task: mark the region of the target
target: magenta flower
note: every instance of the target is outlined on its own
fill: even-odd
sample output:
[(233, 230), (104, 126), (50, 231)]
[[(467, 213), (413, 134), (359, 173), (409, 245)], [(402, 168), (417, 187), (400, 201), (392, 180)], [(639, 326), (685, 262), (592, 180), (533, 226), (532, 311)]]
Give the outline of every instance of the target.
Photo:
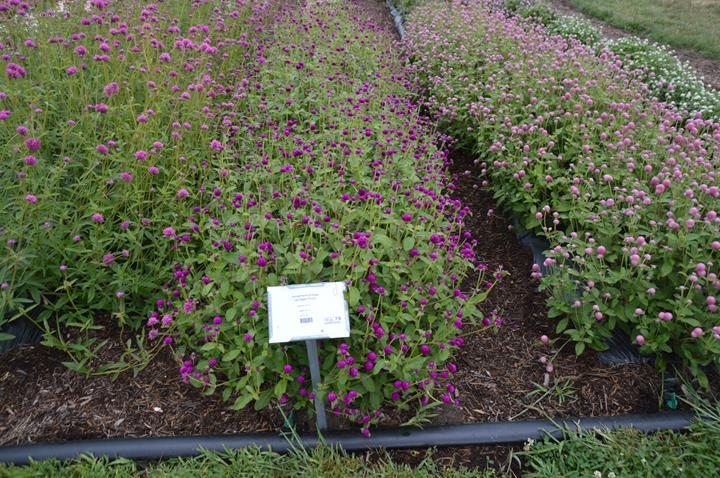
[(175, 230), (171, 227), (165, 227), (167, 228), (163, 229), (163, 235), (168, 238), (176, 236), (175, 235)]
[(25, 196), (25, 200), (33, 204), (34, 204), (37, 202), (37, 198), (35, 195), (29, 194)]
[(40, 139), (36, 138), (28, 138), (25, 143), (26, 147), (31, 151), (35, 151), (39, 150), (41, 146), (41, 142)]
[(111, 83), (105, 86), (103, 90), (106, 97), (110, 97), (118, 93), (120, 88), (119, 87), (118, 83), (114, 82)]
[(11, 62), (7, 64), (6, 73), (9, 78), (13, 78), (17, 79), (26, 76), (27, 72), (23, 67), (15, 63)]
[(99, 223), (103, 223), (105, 220), (104, 216), (102, 214), (98, 213), (94, 213), (91, 217), (92, 221)]

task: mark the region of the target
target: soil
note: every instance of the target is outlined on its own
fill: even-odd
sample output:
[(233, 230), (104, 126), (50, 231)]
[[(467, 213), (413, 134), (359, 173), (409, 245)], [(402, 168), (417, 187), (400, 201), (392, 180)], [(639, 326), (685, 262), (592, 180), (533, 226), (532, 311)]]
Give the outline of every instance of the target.
[[(554, 334), (554, 321), (547, 318), (543, 294), (537, 291), (537, 283), (530, 279), (531, 255), (517, 241), (507, 218), (503, 216), (489, 192), (479, 189), (470, 156), (455, 153), (452, 173), (457, 176), (455, 196), (473, 209), (466, 223), (479, 242), (476, 249), (480, 259), (493, 270), (501, 265), (510, 275), (495, 287), (483, 306), (488, 314), (494, 308), (503, 322), (496, 332), (469, 327), (466, 342), (456, 360), (460, 369), (455, 381), (460, 391), (460, 405), (438, 408), (428, 424), (461, 423), (555, 417), (611, 415), (657, 411), (660, 379), (653, 367), (642, 365), (609, 366), (601, 364), (592, 350), (576, 358), (571, 345)], [(68, 359), (62, 352), (39, 345), (25, 345), (0, 355), (0, 445), (110, 437), (137, 437), (277, 431), (284, 425), (278, 409), (230, 411), (219, 396), (207, 396), (180, 381), (176, 361), (166, 349), (136, 376), (127, 371), (114, 380), (107, 376), (84, 376), (68, 369), (61, 363)], [(512, 447), (463, 447), (439, 451), (433, 456), (441, 463), (484, 466), (491, 462), (504, 463)], [(110, 340), (97, 360), (114, 361), (124, 348), (109, 320), (103, 336)], [(359, 0), (384, 22), (391, 26), (385, 6), (373, 0)], [(394, 457), (410, 463), (417, 462), (425, 455), (424, 451), (393, 452)], [(564, 394), (537, 392), (543, 382), (563, 385)], [(548, 374), (540, 360), (542, 356), (552, 360), (554, 371)], [(400, 423), (404, 417), (398, 416), (388, 418), (385, 426)], [(548, 335), (552, 341), (546, 346), (539, 341), (540, 335)]]
[[(708, 58), (692, 50), (680, 48), (676, 48), (668, 45), (671, 50), (677, 55), (679, 59), (690, 64), (704, 79), (705, 84), (716, 90), (720, 91), (720, 61)], [(642, 34), (638, 34), (630, 33), (620, 28), (608, 24), (594, 17), (586, 15), (578, 10), (569, 0), (546, 0), (549, 4), (553, 6), (557, 12), (563, 15), (569, 15), (583, 18), (590, 21), (595, 27), (599, 29), (606, 38), (615, 39), (630, 36), (644, 37)]]

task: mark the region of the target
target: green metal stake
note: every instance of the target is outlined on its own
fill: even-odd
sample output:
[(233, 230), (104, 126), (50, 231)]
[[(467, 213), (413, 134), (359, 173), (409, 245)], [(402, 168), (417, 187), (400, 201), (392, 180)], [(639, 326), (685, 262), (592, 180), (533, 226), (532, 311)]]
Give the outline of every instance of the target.
[(312, 384), (312, 388), (314, 395), (314, 401), (316, 416), (316, 423), (318, 430), (323, 431), (327, 430), (327, 421), (323, 401), (319, 393), (319, 384), (321, 379), (319, 363), (319, 357), (317, 347), (317, 340), (305, 340), (309, 362)]

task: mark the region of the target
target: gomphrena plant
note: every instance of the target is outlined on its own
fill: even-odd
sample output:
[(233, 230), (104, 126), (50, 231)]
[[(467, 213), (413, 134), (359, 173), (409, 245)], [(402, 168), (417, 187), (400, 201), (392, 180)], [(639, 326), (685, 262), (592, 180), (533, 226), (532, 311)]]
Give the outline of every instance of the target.
[(597, 56), (594, 50), (575, 41), (548, 35), (542, 26), (530, 24), (488, 7), (482, 2), (429, 3), (416, 9), (407, 28), (407, 50), (412, 59), (414, 77), (427, 97), (425, 106), (458, 137), (473, 137), (468, 143), (478, 152), (483, 184), (491, 186), (504, 207), (519, 217), (523, 226), (547, 236), (552, 247), (544, 264), (554, 272), (543, 278), (543, 286), (549, 293), (550, 316), (558, 318), (557, 328), (576, 340), (578, 354), (588, 346), (604, 348), (604, 340), (617, 326), (631, 335), (644, 352), (657, 352), (660, 367), (672, 353), (685, 362), (704, 381), (701, 365), (717, 364), (720, 353), (720, 318), (718, 305), (720, 245), (720, 183), (720, 124), (697, 117), (686, 119), (684, 113), (654, 99), (634, 73), (623, 69), (618, 57), (606, 49)]
[[(233, 97), (243, 93), (223, 80), (253, 67), (247, 61), (258, 49), (269, 32), (275, 6), (269, 2), (199, 2), (171, 1), (160, 3), (96, 1), (86, 2), (58, 2), (49, 11), (14, 1), (8, 4), (0, 33), (2, 72), (0, 79), (0, 238), (0, 322), (31, 310), (32, 317), (45, 329), (47, 343), (80, 355), (92, 354), (92, 343), (82, 340), (83, 333), (97, 327), (97, 317), (114, 312), (116, 321), (132, 329), (140, 328), (149, 300), (167, 270), (171, 249), (162, 234), (162, 226), (184, 216), (188, 203), (201, 185), (222, 175), (232, 157), (211, 154), (236, 128), (224, 113), (231, 108)], [(67, 333), (79, 339), (75, 345), (66, 344)]]
[[(329, 2), (291, 10), (275, 25), (278, 41), (253, 56), (254, 67), (241, 103), (234, 106), (232, 120), (239, 128), (215, 153), (233, 158), (227, 173), (194, 193), (195, 207), (185, 219), (165, 223), (166, 242), (178, 251), (173, 275), (148, 322), (150, 337), (172, 345), (183, 361), (182, 378), (210, 393), (217, 389), (239, 409), (253, 403), (256, 410), (276, 402), (299, 408), (313, 408), (304, 343), (268, 345), (266, 286), (327, 281), (346, 282), (352, 334), (347, 340), (323, 341), (321, 348), (322, 387), (319, 392), (330, 410), (362, 424), (366, 435), (387, 407), (404, 409), (457, 402), (452, 355), (463, 343), (463, 324), (481, 318), (477, 306), (500, 275), (483, 279), (484, 266), (475, 260), (475, 240), (463, 227), (463, 217), (470, 211), (448, 195), (454, 186), (446, 171), (447, 160), (431, 127), (423, 121), (408, 91), (399, 56), (381, 19), (361, 12), (353, 3)], [(478, 285), (463, 283), (473, 269)]]

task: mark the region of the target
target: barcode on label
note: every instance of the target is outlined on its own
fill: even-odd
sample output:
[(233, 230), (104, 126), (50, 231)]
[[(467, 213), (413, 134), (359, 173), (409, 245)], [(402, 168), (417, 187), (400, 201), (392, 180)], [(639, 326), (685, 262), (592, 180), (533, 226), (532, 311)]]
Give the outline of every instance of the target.
[(304, 317), (299, 319), (301, 324), (306, 324), (314, 322), (312, 317)]

